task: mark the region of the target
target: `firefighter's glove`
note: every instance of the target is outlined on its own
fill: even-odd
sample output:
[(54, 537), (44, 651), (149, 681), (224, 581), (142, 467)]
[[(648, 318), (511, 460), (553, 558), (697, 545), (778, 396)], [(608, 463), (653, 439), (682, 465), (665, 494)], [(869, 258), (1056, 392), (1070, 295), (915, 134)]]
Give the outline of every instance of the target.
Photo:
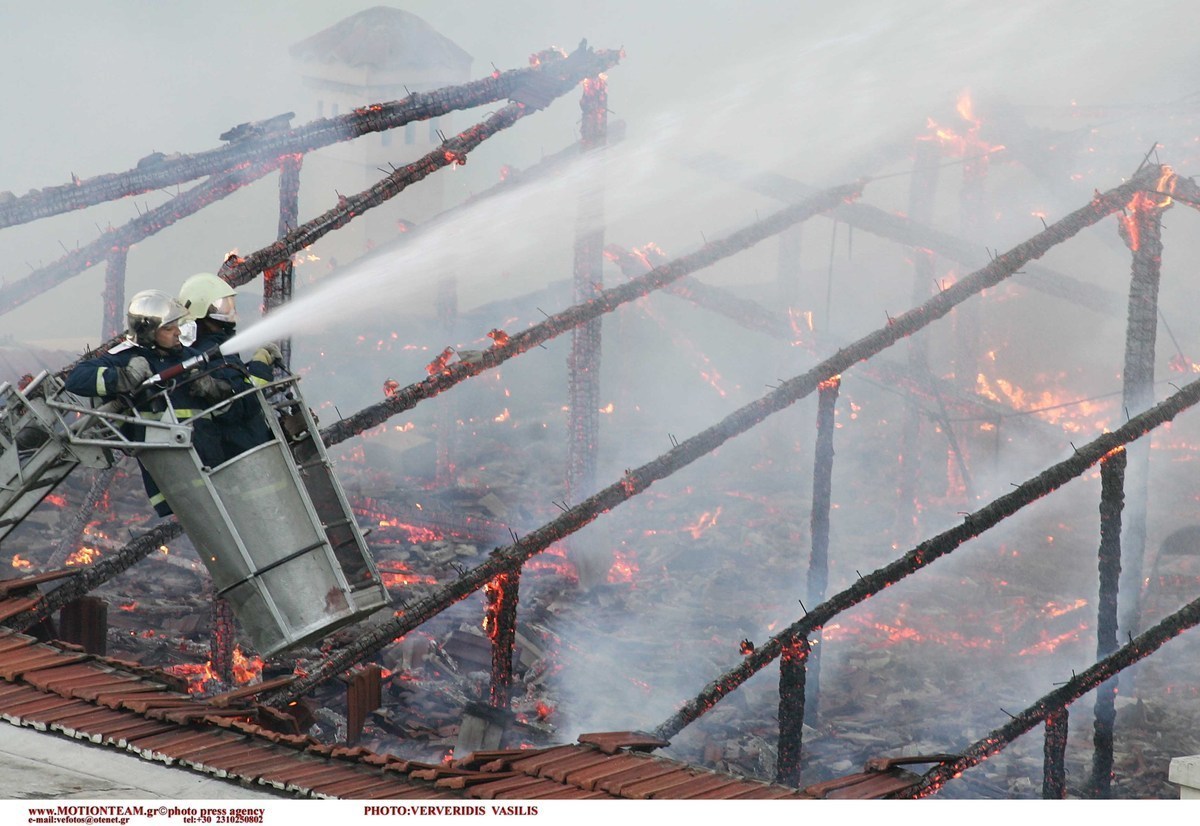
[(117, 369), (117, 392), (127, 394), (135, 392), (146, 379), (150, 378), (153, 373), (151, 366), (145, 357), (135, 355), (125, 367)]
[(225, 400), (234, 395), (234, 391), (230, 383), (221, 379), (217, 379), (210, 375), (202, 375), (194, 380), (191, 384), (191, 390), (194, 396), (211, 405)]
[(273, 342), (269, 342), (255, 352), (252, 359), (270, 366), (283, 362), (283, 354), (281, 348)]

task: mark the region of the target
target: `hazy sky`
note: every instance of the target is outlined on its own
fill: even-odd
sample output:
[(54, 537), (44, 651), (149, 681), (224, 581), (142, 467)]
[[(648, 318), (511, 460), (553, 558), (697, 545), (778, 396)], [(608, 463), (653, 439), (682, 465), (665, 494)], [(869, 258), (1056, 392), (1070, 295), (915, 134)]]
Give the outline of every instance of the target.
[[(1057, 113), (1072, 105), (1157, 105), (1192, 93), (1198, 52), (1192, 34), (1199, 11), (1187, 0), (977, 3), (948, 0), (817, 2), (686, 2), (682, 0), (595, 0), (591, 2), (416, 0), (393, 4), (422, 17), (474, 57), (472, 77), (525, 65), (530, 53), (555, 45), (571, 50), (583, 37), (595, 48), (625, 48), (626, 57), (610, 74), (610, 116), (626, 122), (632, 143), (658, 141), (642, 156), (655, 170), (627, 200), (655, 203), (661, 225), (626, 243), (662, 240), (688, 244), (752, 216), (759, 203), (733, 204), (703, 180), (676, 177), (675, 162), (694, 152), (715, 149), (758, 167), (824, 185), (872, 147), (913, 135), (929, 117), (946, 118), (959, 92)], [(1, 0), (0, 25), (10, 34), (0, 59), (6, 81), (0, 189), (17, 192), (129, 168), (149, 152), (194, 152), (216, 147), (219, 133), (238, 123), (296, 110), (295, 126), (315, 117), (286, 52), (290, 45), (374, 3), (357, 0), (175, 3), (66, 0), (47, 6)], [(164, 199), (160, 192), (0, 233), (0, 275), (11, 282), (95, 237), (96, 225), (121, 224)], [(254, 250), (271, 237), (203, 237), (204, 218), (135, 249), (128, 266), (131, 289), (143, 288), (176, 259), (181, 272), (167, 276), (173, 283), (201, 266), (187, 259), (193, 243), (204, 245), (204, 261), (213, 260), (212, 248)], [(69, 306), (87, 329), (103, 273), (100, 267), (0, 320), (0, 334), (44, 339), (46, 310)], [(576, 99), (568, 95), (557, 114), (523, 126), (508, 160), (518, 167), (570, 143), (578, 116)], [(301, 203), (302, 221), (332, 204)], [(493, 168), (468, 167), (470, 174), (493, 176)], [(1117, 181), (1097, 180), (1080, 186), (1106, 188)]]

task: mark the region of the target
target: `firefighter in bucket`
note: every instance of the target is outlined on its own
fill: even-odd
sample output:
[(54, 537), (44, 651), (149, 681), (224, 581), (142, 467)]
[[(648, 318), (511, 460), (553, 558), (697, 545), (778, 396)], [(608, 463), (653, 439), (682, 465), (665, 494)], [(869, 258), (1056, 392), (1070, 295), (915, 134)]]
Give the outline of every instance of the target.
[[(164, 408), (166, 402), (153, 390), (144, 390), (143, 385), (150, 377), (195, 355), (197, 351), (181, 344), (180, 323), (186, 315), (184, 307), (170, 295), (160, 290), (144, 290), (133, 296), (128, 305), (125, 339), (103, 355), (82, 361), (70, 372), (65, 383), (65, 389), (76, 395), (97, 398), (103, 403), (138, 407), (143, 417), (152, 418)], [(177, 419), (183, 420), (231, 396), (234, 390), (228, 383), (209, 375), (200, 375), (186, 382), (174, 385), (167, 391)], [(193, 436), (193, 446), (205, 463), (216, 465), (223, 459), (219, 437), (210, 429)], [(158, 516), (168, 516), (173, 512), (156, 484), (142, 464), (142, 477), (150, 502)], [(144, 436), (144, 428), (131, 424), (124, 428), (132, 441), (140, 441)]]

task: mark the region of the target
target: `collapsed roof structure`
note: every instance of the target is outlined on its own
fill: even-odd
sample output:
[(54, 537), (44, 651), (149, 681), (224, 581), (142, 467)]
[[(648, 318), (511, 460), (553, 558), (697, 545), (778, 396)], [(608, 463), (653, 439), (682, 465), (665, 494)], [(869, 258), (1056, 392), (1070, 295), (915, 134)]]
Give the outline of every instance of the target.
[[(489, 346), (479, 351), (444, 349), (419, 381), (387, 387), (384, 399), (323, 427), (320, 436), (330, 446), (367, 436), (397, 416), (570, 332), (561, 513), (462, 566), (445, 582), (405, 583), (388, 615), (340, 638), (288, 675), (229, 690), (256, 700), (256, 714), (279, 714), (340, 678), (349, 680), (471, 596), (483, 595), (489, 658), (486, 686), (465, 708), (457, 749), (490, 755), (489, 771), (511, 772), (516, 764), (497, 750), (508, 730), (522, 618), (521, 584), (530, 563), (665, 480), (815, 394), (817, 435), (812, 454), (807, 570), (793, 557), (798, 612), (761, 644), (744, 639), (737, 664), (709, 671), (709, 683), (637, 739), (637, 749), (661, 748), (772, 664), (780, 671), (771, 783), (801, 788), (805, 720), (814, 720), (821, 695), (821, 659), (830, 642), (823, 632), (843, 616), (1005, 521), (1025, 518), (1037, 502), (1070, 482), (1098, 472), (1101, 483), (1095, 661), (965, 747), (886, 759), (874, 767), (889, 777), (889, 796), (928, 796), (1037, 726), (1045, 724), (1044, 797), (1066, 797), (1067, 709), (1095, 690), (1095, 744), (1088, 781), (1074, 794), (1111, 795), (1117, 679), (1121, 673), (1200, 621), (1200, 599), (1145, 622), (1142, 603), (1153, 443), (1147, 438), (1200, 402), (1200, 381), (1187, 382), (1159, 401), (1154, 394), (1163, 212), (1172, 206), (1200, 207), (1200, 189), (1151, 151), (1131, 173), (1005, 251), (985, 249), (931, 226), (929, 204), (942, 158), (926, 140), (915, 154), (910, 215), (898, 216), (866, 203), (880, 178), (867, 177), (818, 191), (766, 174), (752, 179), (787, 203), (782, 209), (678, 257), (605, 243), (602, 188), (582, 196), (569, 305), (514, 333), (492, 326)], [(124, 302), (123, 271), (130, 246), (274, 171), (280, 171), (280, 238), (261, 250), (225, 258), (219, 274), (234, 286), (263, 277), (264, 314), (276, 313), (293, 298), (294, 259), (313, 244), (442, 169), (465, 163), (480, 144), (582, 86), (580, 143), (496, 187), (506, 192), (575, 159), (601, 154), (609, 142), (605, 77), (622, 55), (584, 45), (569, 54), (547, 49), (531, 66), (290, 127), (287, 118), (240, 125), (221, 147), (194, 155), (150, 156), (138, 168), (0, 199), (0, 229), (163, 187), (205, 180), (131, 222), (0, 289), (0, 312), (8, 312), (99, 262), (107, 263), (105, 333), (114, 345)], [(982, 296), (1011, 282), (1096, 313), (1127, 315), (1120, 424), (1086, 436), (1060, 461), (1045, 461), (1012, 489), (980, 500), (986, 487), (973, 473), (979, 435), (961, 427), (953, 414), (965, 410), (995, 422), (1019, 409), (1013, 400), (981, 393), (976, 385)], [(815, 353), (816, 362), (696, 433), (605, 483), (600, 477), (602, 322), (659, 290), (676, 294), (751, 330)], [(795, 304), (786, 312), (695, 280), (692, 275), (818, 217), (824, 215), (897, 244), (912, 258), (914, 304), (853, 341), (836, 341), (818, 324), (798, 324)], [(952, 484), (960, 486), (961, 523), (913, 542), (914, 512), (891, 544), (912, 548), (857, 576), (830, 595), (831, 534), (836, 410), (843, 380), (862, 373), (903, 393), (907, 419), (893, 446), (900, 459), (887, 467), (900, 509), (914, 511), (922, 474), (915, 460), (931, 436), (942, 442)], [(298, 221), (297, 191), (304, 155), (321, 147), (459, 110), (504, 102), (488, 117), (307, 221)], [(79, 611), (81, 600), (182, 536), (180, 524), (170, 520), (72, 572), (48, 592), (7, 606), (2, 620), (11, 631), (52, 635), (47, 623), (58, 611)], [(1115, 222), (1130, 260), (1128, 302), (1093, 282), (1034, 263), (1098, 224)], [(233, 681), (235, 627), (217, 603), (211, 633), (212, 671), (227, 684)], [(932, 370), (927, 339), (916, 335), (939, 323), (953, 325), (955, 368), (949, 378)], [(86, 523), (114, 477), (98, 474), (79, 507), (75, 527)], [(472, 788), (486, 789), (482, 756), (444, 775)], [(357, 739), (376, 705), (353, 694), (356, 722), (342, 736)], [(936, 277), (935, 257), (973, 268), (947, 285)], [(982, 154), (960, 159), (976, 187), (983, 187)], [(693, 162), (713, 174), (730, 174), (733, 162), (708, 156)], [(935, 764), (920, 778), (892, 771), (907, 759)], [(604, 263), (616, 263), (627, 280), (605, 287)], [(888, 360), (888, 347), (907, 342), (907, 359)], [(423, 763), (421, 780), (442, 781), (442, 771)], [(467, 718), (482, 727), (469, 743)], [(1049, 437), (1063, 448), (1063, 432), (1052, 428)]]

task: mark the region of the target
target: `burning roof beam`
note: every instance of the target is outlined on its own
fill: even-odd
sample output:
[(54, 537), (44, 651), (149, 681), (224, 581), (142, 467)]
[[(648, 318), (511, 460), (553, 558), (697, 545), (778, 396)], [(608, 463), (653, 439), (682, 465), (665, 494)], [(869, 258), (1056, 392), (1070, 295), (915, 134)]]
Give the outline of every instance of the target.
[(1117, 430), (1106, 433), (1075, 451), (1071, 457), (1052, 466), (981, 508), (965, 516), (961, 524), (919, 544), (905, 555), (859, 579), (852, 585), (809, 611), (806, 615), (751, 653), (736, 667), (726, 672), (708, 685), (697, 697), (685, 703), (675, 715), (655, 729), (655, 735), (668, 739), (700, 716), (781, 654), (786, 646), (824, 626), (834, 617), (931, 564), (1020, 510), (1083, 474), (1114, 450), (1144, 435), (1200, 401), (1200, 378), (1149, 410), (1130, 419)]
[[(569, 398), (567, 415), (568, 447), (566, 489), (569, 499), (574, 500), (594, 492), (599, 441), (600, 375), (602, 344), (602, 318), (598, 316), (573, 329), (569, 358)], [(573, 300), (577, 305), (593, 299), (603, 288), (604, 236), (604, 194), (601, 175), (593, 171), (593, 186), (586, 187), (578, 202), (577, 231), (574, 251)], [(580, 105), (582, 116), (580, 147), (584, 153), (602, 151), (607, 139), (607, 81), (602, 75), (584, 80)]]
[(253, 253), (231, 268), (224, 276), (232, 286), (242, 285), (267, 268), (289, 260), (290, 256), (310, 246), (330, 231), (340, 228), (357, 216), (393, 198), (409, 186), (441, 168), (457, 163), (465, 163), (466, 155), (485, 140), (539, 109), (576, 86), (585, 78), (605, 71), (618, 61), (619, 52), (593, 50), (577, 51), (563, 60), (546, 63), (535, 87), (527, 92), (519, 88), (512, 95), (530, 102), (515, 101), (501, 108), (485, 120), (448, 139), (438, 147), (418, 160), (394, 171), (363, 192), (339, 200), (338, 205), (295, 229), (274, 244)]
[[(1044, 696), (1004, 724), (971, 745), (954, 759), (942, 763), (926, 772), (921, 782), (896, 794), (896, 798), (924, 798), (936, 793), (946, 782), (997, 753), (1018, 737), (1114, 677), (1123, 670), (1153, 653), (1173, 638), (1200, 623), (1200, 599), (1196, 599), (1167, 617), (1114, 652)], [(1195, 382), (1184, 388), (1194, 388), (1199, 382)]]
[(142, 160), (137, 168), (37, 190), (0, 204), (0, 228), (23, 223), (237, 169), (242, 166), (269, 164), (284, 156), (300, 154), (376, 132), (400, 127), (410, 122), (428, 120), (453, 111), (469, 109), (512, 98), (530, 80), (554, 71), (559, 64), (552, 63), (499, 73), (469, 83), (415, 94), (400, 100), (363, 107), (345, 115), (321, 119), (288, 131), (235, 142), (201, 153), (171, 157), (156, 154)]
[(101, 327), (101, 338), (106, 339), (119, 335), (125, 327), (125, 288), (128, 252), (128, 246), (119, 245), (111, 249), (107, 261), (103, 294), (104, 302), (104, 314)]
[[(279, 214), (277, 237), (282, 238), (299, 224), (299, 198), (300, 174), (303, 155), (290, 155), (283, 159), (280, 171), (279, 190)], [(264, 315), (291, 300), (293, 294), (294, 266), (290, 257), (286, 262), (264, 271), (262, 311)], [(284, 365), (291, 365), (291, 339), (287, 338), (280, 343)]]
[(249, 164), (235, 171), (196, 186), (132, 220), (119, 229), (104, 232), (98, 239), (69, 253), (54, 263), (35, 271), (26, 277), (0, 287), (0, 316), (108, 258), (114, 249), (125, 249), (214, 203), (264, 176), (278, 167), (278, 158), (258, 164)]
[[(818, 385), (817, 424), (817, 436), (814, 448), (813, 479), (811, 492), (810, 549), (806, 588), (806, 599), (809, 604), (819, 604), (825, 600), (828, 583), (828, 551), (830, 540), (832, 497), (832, 480), (834, 461), (834, 432), (836, 428), (836, 405), (840, 387), (840, 376), (835, 376)], [(810, 719), (818, 720), (820, 704), (820, 645), (806, 656), (812, 675), (812, 690), (809, 709)], [(819, 644), (821, 635), (819, 630), (814, 635)]]
[(779, 698), (778, 716), (779, 722), (778, 749), (778, 759), (775, 779), (777, 783), (793, 786), (799, 785), (800, 778), (803, 723), (806, 711), (806, 693), (807, 672), (806, 665), (813, 652), (808, 640), (801, 638), (784, 649), (780, 659)]
[[(919, 396), (936, 403), (938, 411), (921, 411), (942, 423), (949, 440), (952, 436), (945, 406), (948, 401), (965, 416), (993, 420), (1012, 415), (1015, 409), (974, 393), (966, 393), (924, 370), (909, 368), (883, 358), (875, 358), (858, 368), (861, 372), (875, 380), (881, 387), (891, 390), (898, 389), (914, 397)], [(787, 319), (752, 300), (741, 298), (722, 288), (706, 284), (694, 278), (685, 277), (664, 287), (664, 291), (719, 314), (751, 330), (790, 342), (797, 341), (798, 332)], [(615, 244), (608, 244), (605, 253), (627, 277), (638, 277), (666, 258), (660, 254), (642, 247), (636, 254)], [(808, 344), (813, 351), (819, 345), (828, 343), (825, 337), (814, 333)], [(1018, 421), (1033, 426), (1040, 425), (1039, 419), (1023, 417)]]
[(107, 468), (98, 469), (93, 472), (92, 481), (82, 501), (77, 508), (70, 524), (62, 534), (60, 542), (47, 561), (46, 570), (52, 570), (63, 566), (71, 555), (77, 550), (83, 539), (85, 530), (101, 500), (103, 500), (120, 467), (120, 462)]
[[(1117, 226), (1119, 234), (1132, 254), (1123, 373), (1123, 407), (1128, 412), (1141, 412), (1153, 402), (1162, 254), (1162, 213), (1173, 203), (1170, 195), (1137, 192), (1126, 205)], [(1126, 491), (1129, 502), (1124, 529), (1120, 598), (1123, 627), (1135, 631), (1141, 627), (1140, 597), (1146, 542), (1150, 447), (1148, 443), (1132, 445), (1129, 452)], [(1174, 191), (1177, 177), (1168, 167), (1160, 167), (1162, 173), (1157, 182), (1159, 190)]]
[(1045, 722), (1043, 788), (1042, 799), (1067, 799), (1065, 758), (1068, 735), (1069, 711), (1065, 708), (1057, 712), (1047, 715)]
[(322, 436), (328, 444), (338, 442), (367, 430), (474, 375), (484, 372), (540, 344), (694, 272), (744, 250), (791, 225), (833, 208), (848, 199), (859, 196), (860, 187), (849, 185), (827, 190), (812, 198), (789, 207), (716, 241), (708, 243), (696, 251), (664, 264), (633, 280), (601, 291), (582, 304), (572, 306), (519, 333), (509, 335), (505, 344), (493, 346), (469, 362), (460, 361), (448, 364), (422, 381), (397, 390), (393, 395), (323, 429)]
[[(510, 103), (485, 120), (448, 139), (437, 148), (416, 161), (394, 171), (363, 192), (340, 199), (336, 206), (289, 232), (274, 243), (247, 256), (227, 259), (218, 274), (234, 287), (244, 285), (260, 273), (283, 264), (327, 234), (347, 224), (355, 217), (393, 198), (409, 186), (446, 166), (465, 163), (466, 155), (488, 138), (548, 104), (553, 99), (564, 94), (588, 76), (602, 72), (616, 63), (620, 56), (616, 51), (576, 51), (563, 60), (544, 64), (543, 72), (529, 90), (517, 88), (513, 95), (528, 99), (530, 103), (516, 102)], [(110, 340), (96, 349), (103, 352), (116, 344), (116, 340)], [(4, 312), (5, 289), (0, 288), (0, 313)], [(75, 365), (67, 365), (62, 372), (68, 371)], [(277, 158), (272, 161), (276, 165), (281, 161)]]
[[(962, 265), (978, 267), (983, 257), (977, 244), (867, 204), (849, 204), (834, 212), (831, 216), (852, 226), (905, 245), (930, 250)], [(1106, 315), (1120, 317), (1125, 304), (1117, 294), (1038, 265), (1026, 268), (1019, 283), (1047, 294)], [(755, 172), (730, 159), (707, 155), (693, 160), (690, 165), (701, 170), (734, 178), (740, 183), (757, 192), (790, 202), (812, 192), (813, 188), (779, 174)]]
[[(493, 550), (490, 560), (469, 571), (453, 583), (399, 609), (396, 617), (365, 632), (353, 645), (331, 656), (297, 681), (266, 700), (268, 704), (288, 703), (478, 590), (493, 577), (529, 559), (650, 486), (715, 449), (817, 389), (819, 384), (870, 358), (892, 344), (948, 314), (956, 305), (1003, 281), (1033, 259), (1121, 208), (1131, 195), (1149, 185), (1152, 178), (1149, 171), (1103, 194), (1097, 194), (1092, 201), (927, 301), (842, 350), (804, 374), (787, 381), (771, 393), (733, 412), (726, 418), (641, 467), (626, 472), (624, 477), (511, 545)], [(328, 428), (342, 438), (378, 424), (388, 416), (373, 420), (397, 398), (425, 398), (466, 377), (499, 364), (515, 346), (521, 352), (544, 338), (570, 318), (575, 325), (609, 308), (604, 296), (638, 298), (646, 285), (658, 288), (696, 268), (700, 261), (738, 245), (745, 247), (800, 220), (797, 204), (679, 260), (658, 268), (634, 282), (605, 290), (594, 302), (567, 310), (511, 338), (507, 347), (486, 351), (478, 362), (450, 364), (445, 371), (363, 412), (363, 417), (343, 432), (340, 422)], [(750, 655), (738, 685), (778, 655), (781, 637), (775, 636), (769, 656)], [(699, 714), (727, 692), (719, 689), (707, 706), (703, 697), (681, 712)], [(844, 187), (826, 192), (823, 200), (840, 201), (857, 191)], [(807, 635), (822, 623), (814, 623), (789, 636), (791, 641)], [(1200, 393), (1200, 382), (1193, 392)]]
[[(1101, 463), (1100, 541), (1098, 554), (1099, 592), (1097, 616), (1097, 659), (1103, 658), (1118, 648), (1117, 630), (1118, 587), (1121, 567), (1121, 534), (1127, 452), (1123, 447), (1106, 456)], [(1111, 786), (1113, 759), (1113, 732), (1116, 718), (1115, 703), (1118, 686), (1113, 680), (1103, 684), (1097, 691), (1094, 707), (1094, 748), (1089, 789), (1094, 797), (1107, 798)]]
[[(922, 429), (924, 411), (916, 399), (910, 396), (905, 405), (905, 418), (897, 456), (898, 482), (897, 503), (894, 533), (900, 543), (915, 542), (921, 535), (917, 492), (921, 466), (921, 452), (918, 447)], [(940, 149), (930, 141), (916, 140), (913, 147), (914, 163), (909, 189), (909, 215), (912, 220), (927, 224), (932, 220), (940, 168)], [(914, 247), (911, 298), (913, 304), (919, 303), (929, 293), (930, 285), (936, 283), (935, 254), (926, 248)], [(908, 369), (913, 375), (928, 376), (930, 383), (934, 380), (929, 369), (929, 342), (927, 336), (910, 339), (907, 348)], [(954, 433), (950, 422), (943, 422), (942, 431), (949, 437)]]

